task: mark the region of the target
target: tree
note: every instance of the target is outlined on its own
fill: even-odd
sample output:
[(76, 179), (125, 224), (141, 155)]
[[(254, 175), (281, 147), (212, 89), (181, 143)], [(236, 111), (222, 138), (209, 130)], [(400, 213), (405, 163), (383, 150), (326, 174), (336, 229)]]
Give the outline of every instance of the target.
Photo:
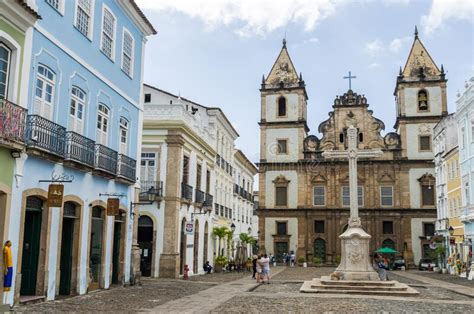
[(230, 250), (232, 243), (234, 232), (233, 230), (226, 228), (227, 244), (227, 255), (230, 256)]
[(214, 227), (212, 233), (216, 236), (218, 237), (219, 245), (219, 250), (217, 255), (220, 256), (221, 254), (221, 239), (225, 237), (227, 234), (227, 232), (228, 228), (224, 226), (225, 227)]
[(240, 240), (247, 245), (247, 244), (251, 244), (253, 246), (256, 242), (255, 238), (246, 233), (241, 233), (239, 236)]

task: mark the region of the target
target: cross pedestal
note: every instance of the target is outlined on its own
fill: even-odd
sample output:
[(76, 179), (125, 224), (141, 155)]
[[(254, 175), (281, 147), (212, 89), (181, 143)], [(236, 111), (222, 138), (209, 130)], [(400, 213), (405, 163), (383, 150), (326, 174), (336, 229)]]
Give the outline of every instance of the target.
[(327, 151), (322, 154), (325, 158), (349, 158), (349, 178), (350, 200), (350, 216), (347, 229), (343, 234), (338, 237), (341, 239), (341, 261), (335, 273), (339, 279), (348, 280), (379, 280), (379, 277), (372, 267), (369, 252), (369, 243), (371, 236), (362, 229), (361, 222), (358, 212), (357, 177), (357, 158), (370, 158), (382, 155), (382, 151), (374, 149), (368, 150), (357, 150), (357, 129), (352, 125), (347, 129), (348, 146), (348, 150), (344, 151)]

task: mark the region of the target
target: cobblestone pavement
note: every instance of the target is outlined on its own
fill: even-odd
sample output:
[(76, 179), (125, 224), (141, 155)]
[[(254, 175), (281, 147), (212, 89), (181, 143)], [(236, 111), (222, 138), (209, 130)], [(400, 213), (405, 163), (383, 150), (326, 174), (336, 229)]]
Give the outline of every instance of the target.
[(103, 290), (84, 295), (53, 301), (23, 306), (15, 306), (14, 312), (38, 312), (45, 313), (68, 312), (122, 312), (135, 312), (139, 309), (149, 309), (176, 299), (191, 295), (214, 286), (216, 284), (180, 280), (142, 279), (142, 286), (122, 287), (114, 287), (108, 290)]
[(251, 278), (252, 273), (246, 272), (222, 272), (220, 273), (214, 273), (202, 275), (191, 276), (189, 279), (191, 281), (207, 282), (218, 283), (222, 283), (240, 279), (246, 277), (250, 276)]
[(306, 267), (308, 268), (300, 267), (287, 267), (287, 268), (272, 278), (276, 281), (283, 280), (297, 280), (306, 281), (323, 276), (327, 276), (333, 272), (335, 268), (333, 267)]
[(442, 281), (451, 283), (465, 286), (474, 288), (474, 280), (467, 280), (466, 278), (462, 278), (456, 275), (452, 275), (439, 273), (425, 271), (413, 270), (409, 270), (408, 273), (412, 273), (421, 276)]

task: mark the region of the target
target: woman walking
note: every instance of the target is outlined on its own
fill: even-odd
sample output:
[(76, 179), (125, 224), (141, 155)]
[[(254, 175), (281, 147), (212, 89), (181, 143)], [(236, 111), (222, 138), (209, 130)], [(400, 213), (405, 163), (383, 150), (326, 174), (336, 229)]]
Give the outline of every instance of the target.
[(255, 279), (256, 279), (257, 269), (257, 256), (255, 255), (253, 255), (252, 264), (253, 270), (253, 274), (252, 278)]

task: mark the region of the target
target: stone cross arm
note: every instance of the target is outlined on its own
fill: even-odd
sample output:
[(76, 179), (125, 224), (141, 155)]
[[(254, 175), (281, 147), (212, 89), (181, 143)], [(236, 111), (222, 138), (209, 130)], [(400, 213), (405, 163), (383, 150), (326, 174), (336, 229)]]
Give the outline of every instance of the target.
[[(370, 158), (379, 156), (383, 155), (383, 152), (379, 149), (363, 149), (365, 150), (344, 151), (334, 150), (326, 151), (322, 153), (322, 156), (326, 158), (349, 158), (353, 157), (358, 158)], [(351, 156), (351, 152), (353, 156)]]

